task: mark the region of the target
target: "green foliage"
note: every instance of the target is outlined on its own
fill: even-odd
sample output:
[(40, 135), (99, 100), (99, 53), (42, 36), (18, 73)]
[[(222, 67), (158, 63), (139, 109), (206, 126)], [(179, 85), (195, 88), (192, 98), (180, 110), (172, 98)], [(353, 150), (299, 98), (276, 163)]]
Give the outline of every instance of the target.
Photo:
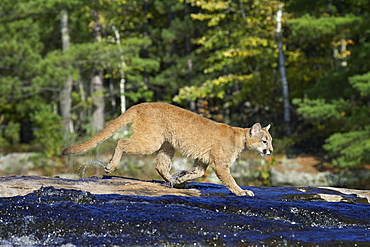
[(296, 143), (298, 143), (302, 138), (301, 136), (297, 136), (297, 135), (293, 137), (285, 137), (274, 139), (273, 146), (274, 144), (274, 153), (281, 154), (289, 154)]
[(338, 99), (327, 102), (324, 99), (302, 100), (297, 99), (293, 101), (298, 105), (298, 113), (302, 115), (305, 119), (317, 127), (317, 132), (325, 132), (329, 136), (325, 141), (323, 148), (333, 156), (333, 164), (341, 168), (350, 167), (357, 167), (369, 163), (369, 150), (370, 134), (369, 130), (370, 122), (368, 118), (370, 112), (369, 108), (361, 105), (354, 105), (354, 103), (349, 100)]
[(336, 38), (341, 38), (344, 34), (349, 32), (351, 27), (360, 25), (359, 24), (364, 20), (360, 17), (352, 15), (353, 14), (341, 17), (335, 16), (324, 16), (320, 18), (313, 17), (309, 14), (305, 14), (305, 15), (299, 18), (287, 21), (292, 32), (293, 36), (303, 38), (309, 36), (312, 40), (318, 39), (322, 39), (328, 36)]
[(356, 131), (352, 131), (345, 133), (336, 133), (330, 136), (326, 141), (324, 148), (335, 155), (337, 155), (337, 158), (333, 160), (333, 164), (337, 166), (342, 168), (349, 167), (358, 167), (362, 164), (366, 164), (370, 162), (370, 125), (366, 125), (363, 130)]
[[(56, 157), (63, 145), (60, 111), (61, 91), (68, 76), (73, 78), (71, 119), (77, 137), (88, 135), (97, 97), (104, 96), (107, 121), (120, 114), (119, 106), (123, 81), (128, 106), (145, 101), (156, 101), (175, 102), (203, 113), (218, 120), (243, 127), (249, 127), (255, 122), (272, 123), (274, 139), (279, 139), (276, 150), (287, 153), (304, 146), (312, 146), (312, 150), (324, 150), (338, 167), (360, 166), (369, 162), (368, 151), (370, 76), (370, 38), (369, 34), (370, 6), (366, 0), (346, 1), (325, 1), (285, 0), (282, 22), (285, 57), (290, 96), (293, 100), (293, 131), (291, 139), (281, 135), (283, 110), (280, 80), (278, 70), (278, 48), (276, 40), (276, 12), (280, 1), (260, 0), (218, 0), (214, 1), (198, 0), (134, 0), (117, 1), (109, 0), (92, 1), (66, 0), (3, 0), (0, 5), (3, 14), (0, 18), (0, 98), (1, 146), (7, 150), (16, 148), (25, 139), (21, 133), (25, 127), (34, 129), (34, 144), (43, 150), (44, 157)], [(63, 51), (60, 22), (62, 10), (68, 13), (68, 29), (71, 42), (69, 49)], [(91, 77), (98, 71), (102, 74), (105, 90), (94, 92)]]
[[(282, 109), (280, 98), (269, 96), (274, 92), (280, 89), (276, 71), (278, 52), (278, 47), (275, 39), (276, 25), (275, 15), (278, 5), (278, 1), (205, 1), (189, 1), (192, 5), (200, 8), (190, 16), (200, 25), (205, 25), (206, 29), (199, 38), (192, 40), (198, 46), (194, 53), (203, 60), (202, 81), (185, 86), (180, 89), (179, 94), (172, 99), (180, 103), (191, 101), (202, 100), (210, 101), (215, 109), (223, 109), (227, 107), (230, 112), (230, 121), (239, 125), (251, 125), (255, 121), (260, 121), (259, 116), (263, 111), (274, 111), (278, 108)], [(248, 123), (245, 123), (245, 117), (240, 116), (240, 112), (249, 112)], [(239, 112), (233, 115), (236, 108)]]
[(4, 141), (9, 143), (11, 144), (15, 144), (19, 142), (20, 140), (20, 134), (19, 136), (20, 130), (20, 124), (18, 123), (11, 122), (9, 123), (8, 123), (7, 127), (4, 131), (4, 135), (5, 139)]
[(349, 76), (349, 81), (355, 89), (359, 92), (361, 96), (369, 96), (370, 94), (370, 72), (362, 75), (358, 75), (350, 77)]
[[(330, 4), (326, 1), (293, 1), (287, 0), (287, 10), (292, 12), (295, 17), (287, 22), (291, 35), (290, 44), (301, 51), (301, 61), (298, 79), (303, 78), (304, 85), (310, 84), (304, 91), (305, 95), (295, 95), (293, 102), (297, 107), (297, 112), (304, 120), (304, 126), (310, 126), (312, 134), (311, 138), (317, 140), (321, 138), (326, 141), (321, 146), (332, 159), (333, 164), (340, 168), (359, 167), (369, 162), (369, 104), (369, 60), (364, 58), (369, 56), (369, 27), (365, 25), (369, 20), (367, 1), (356, 1), (356, 4), (348, 2), (334, 1)], [(302, 136), (310, 132), (303, 129)]]
[(336, 100), (332, 102), (328, 103), (325, 99), (294, 99), (292, 103), (298, 105), (298, 107), (297, 112), (307, 119), (315, 119), (315, 120), (320, 118), (322, 119), (333, 118), (339, 118), (341, 117), (341, 113), (344, 106), (348, 103), (342, 99), (343, 100)]
[(259, 167), (259, 173), (260, 171), (259, 178), (264, 186), (271, 186), (271, 168), (275, 165), (277, 164), (277, 160), (274, 158), (270, 157), (266, 159), (265, 160), (265, 161), (261, 167)]
[(3, 150), (7, 150), (12, 149), (14, 145), (18, 144), (20, 140), (20, 133), (21, 127), (19, 123), (11, 122), (10, 121), (4, 130), (0, 132), (0, 149)]
[(31, 115), (31, 119), (33, 126), (38, 129), (34, 133), (36, 140), (36, 144), (40, 145), (42, 152), (49, 158), (59, 155), (64, 143), (63, 138), (63, 132), (62, 121), (61, 116), (54, 112), (52, 105), (40, 105)]
[(253, 80), (253, 75), (240, 75), (228, 74), (230, 75), (221, 76), (217, 78), (212, 80), (208, 80), (198, 87), (194, 86), (186, 86), (180, 89), (179, 93), (180, 94), (174, 97), (174, 101), (180, 102), (183, 100), (196, 100), (199, 98), (208, 98), (206, 97), (224, 99), (227, 89), (233, 85), (239, 83), (243, 83), (245, 84)]

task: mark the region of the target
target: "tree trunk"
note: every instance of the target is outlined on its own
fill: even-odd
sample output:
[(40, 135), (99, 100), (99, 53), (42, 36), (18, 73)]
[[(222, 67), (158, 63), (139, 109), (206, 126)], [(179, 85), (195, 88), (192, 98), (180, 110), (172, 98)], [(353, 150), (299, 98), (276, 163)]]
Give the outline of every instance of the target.
[(282, 5), (283, 4), (279, 3), (279, 9), (277, 13), (277, 35), (279, 51), (279, 69), (281, 77), (282, 87), (283, 100), (284, 114), (284, 119), (285, 125), (284, 129), (285, 135), (290, 136), (291, 134), (291, 130), (290, 121), (291, 123), (290, 109), (289, 90), (287, 78), (286, 76), (285, 61), (283, 49), (282, 32), (281, 24), (282, 10)]
[[(65, 134), (64, 136), (66, 139), (69, 133), (74, 133), (74, 128), (73, 123), (71, 119), (71, 103), (72, 105), (71, 95), (73, 83), (73, 79), (71, 75), (66, 78), (65, 84), (60, 93), (60, 103), (61, 115), (63, 119), (64, 128), (65, 130)], [(68, 27), (68, 12), (64, 8), (61, 12), (61, 22), (60, 20), (61, 28), (62, 48), (63, 52), (67, 51), (70, 46), (70, 39)]]
[(121, 43), (121, 39), (120, 34), (118, 30), (114, 24), (112, 24), (112, 28), (114, 32), (116, 40), (116, 44), (117, 44), (119, 48), (121, 64), (120, 73), (120, 82), (119, 86), (120, 90), (121, 110), (121, 113), (124, 113), (126, 110), (126, 98), (124, 94), (125, 92), (125, 72), (124, 70), (126, 66), (124, 54)]
[[(149, 34), (148, 33), (148, 27), (150, 24), (150, 19), (148, 18), (149, 8), (149, 4), (148, 0), (145, 0), (144, 5), (144, 13), (147, 18), (145, 22), (144, 23), (143, 28), (144, 32), (143, 30), (144, 37), (146, 37), (147, 38)], [(144, 79), (143, 80), (146, 85), (149, 83), (149, 76), (148, 72), (144, 69), (143, 74)], [(148, 53), (147, 48), (144, 48), (143, 51), (143, 58), (148, 58)]]
[[(191, 43), (190, 30), (188, 29), (186, 30), (185, 39), (185, 48), (186, 56), (188, 56), (187, 65), (187, 84), (190, 85), (193, 78), (193, 62), (191, 56), (190, 58), (191, 52)], [(186, 0), (184, 0), (184, 19), (186, 20), (189, 15), (189, 11), (188, 4)], [(196, 112), (196, 102), (192, 100), (190, 101), (189, 102), (189, 106), (191, 111)]]
[(93, 132), (97, 133), (97, 132), (101, 131), (104, 127), (104, 113), (105, 105), (103, 92), (104, 88), (103, 87), (102, 73), (100, 70), (92, 77), (91, 82), (91, 88), (94, 99), (94, 104), (95, 106), (93, 110), (92, 118), (92, 122)]
[[(94, 104), (95, 106), (93, 110), (92, 117), (92, 129), (94, 134), (100, 131), (104, 128), (104, 119), (105, 117), (104, 112), (105, 106), (104, 97), (103, 76), (103, 72), (96, 68), (94, 68), (91, 80), (91, 93), (94, 99)], [(96, 42), (101, 42), (102, 38), (101, 33), (102, 26), (98, 17), (98, 13), (94, 12), (93, 14), (96, 18), (95, 22), (92, 28), (93, 28), (94, 35)]]

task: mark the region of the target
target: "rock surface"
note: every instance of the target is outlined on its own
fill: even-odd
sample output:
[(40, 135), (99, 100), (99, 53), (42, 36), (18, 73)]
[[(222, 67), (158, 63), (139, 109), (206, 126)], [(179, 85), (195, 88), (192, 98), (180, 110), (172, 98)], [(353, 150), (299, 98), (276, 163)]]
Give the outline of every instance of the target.
[[(4, 197), (23, 196), (28, 194), (43, 187), (47, 187), (51, 186), (57, 189), (69, 189), (85, 191), (95, 195), (106, 194), (131, 195), (136, 196), (150, 196), (150, 197), (167, 195), (184, 196), (200, 196), (203, 194), (212, 193), (211, 191), (203, 192), (190, 184), (189, 188), (183, 189), (170, 188), (166, 183), (157, 181), (146, 181), (124, 177), (110, 176), (92, 177), (85, 179), (67, 179), (57, 178), (39, 177), (23, 176), (19, 177), (13, 176), (7, 177), (0, 177), (0, 197)], [(327, 193), (316, 194), (324, 200), (331, 202), (345, 200), (346, 195), (355, 195), (359, 198), (364, 198), (370, 202), (370, 191), (366, 190), (358, 190), (342, 188), (328, 187), (320, 187), (321, 189), (325, 189)], [(198, 183), (205, 186), (209, 185), (211, 187), (216, 185), (205, 183)], [(301, 192), (305, 192), (305, 188), (295, 188)], [(337, 191), (343, 194), (342, 195), (336, 194), (333, 195), (333, 191)]]
[(370, 241), (370, 213), (369, 208), (370, 192), (366, 191), (332, 188), (292, 187), (246, 187), (255, 193), (255, 197), (238, 197), (232, 194), (222, 185), (206, 183), (189, 183), (189, 189), (171, 189), (164, 182), (146, 181), (119, 177), (105, 176), (78, 180), (41, 177), (0, 177), (0, 246), (169, 246), (366, 246)]
[(20, 177), (0, 177), (0, 197), (4, 197), (23, 196), (41, 188), (42, 187), (47, 187), (51, 186), (57, 189), (71, 189), (89, 192), (92, 194), (115, 194), (124, 195), (147, 196), (160, 196), (167, 195), (190, 196), (200, 196), (200, 191), (195, 189), (179, 189), (171, 188), (162, 183), (152, 181), (152, 182), (126, 178), (122, 177), (107, 176), (97, 177), (92, 177), (85, 179), (69, 179), (40, 177), (33, 177), (24, 176)]
[(22, 152), (20, 153), (0, 154), (0, 171), (4, 174), (27, 174), (30, 169), (34, 168), (34, 164), (32, 163), (31, 158), (34, 154), (35, 153), (30, 153)]
[(343, 170), (334, 172), (329, 170), (321, 164), (323, 163), (319, 158), (311, 157), (301, 157), (297, 157), (292, 159), (282, 158), (278, 160), (277, 164), (271, 167), (270, 174), (271, 186), (292, 186), (333, 187), (340, 187), (361, 188), (370, 189), (370, 169), (363, 169)]

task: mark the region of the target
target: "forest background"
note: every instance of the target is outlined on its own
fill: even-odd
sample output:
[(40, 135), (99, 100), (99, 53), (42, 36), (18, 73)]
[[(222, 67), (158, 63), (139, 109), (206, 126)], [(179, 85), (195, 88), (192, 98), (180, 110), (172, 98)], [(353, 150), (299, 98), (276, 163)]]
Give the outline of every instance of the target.
[[(258, 0), (72, 0), (1, 0), (0, 8), (0, 153), (39, 151), (38, 162), (49, 159), (62, 163), (61, 150), (67, 146), (84, 141), (102, 129), (106, 123), (120, 115), (126, 108), (142, 102), (159, 101), (178, 105), (220, 122), (242, 127), (249, 127), (256, 122), (266, 125), (271, 123), (276, 153), (283, 155), (303, 154), (320, 156), (338, 168), (361, 167), (370, 163), (370, 14), (369, 0), (292, 0), (280, 1)], [(280, 7), (282, 11), (281, 24), (277, 18)]]

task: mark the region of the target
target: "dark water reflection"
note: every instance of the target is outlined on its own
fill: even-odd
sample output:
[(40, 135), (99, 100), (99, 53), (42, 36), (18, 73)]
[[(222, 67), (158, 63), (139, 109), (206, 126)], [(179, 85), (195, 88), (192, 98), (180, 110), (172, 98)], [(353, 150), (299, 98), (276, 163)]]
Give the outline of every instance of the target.
[(51, 187), (42, 188), (28, 195), (9, 198), (0, 198), (0, 245), (9, 245), (48, 246), (55, 245), (84, 246), (139, 245), (160, 245), (173, 246), (177, 245), (196, 246), (222, 245), (233, 246), (260, 246), (264, 245), (275, 246), (323, 246), (354, 245), (364, 246), (370, 243), (370, 209), (367, 201), (350, 195), (342, 202), (326, 202), (315, 196), (324, 190), (307, 188), (305, 193), (292, 188), (252, 188), (257, 197), (237, 197), (230, 194), (221, 186), (192, 183), (205, 194), (200, 197), (164, 196), (158, 197), (148, 197), (113, 195), (97, 195), (75, 190), (55, 189)]

